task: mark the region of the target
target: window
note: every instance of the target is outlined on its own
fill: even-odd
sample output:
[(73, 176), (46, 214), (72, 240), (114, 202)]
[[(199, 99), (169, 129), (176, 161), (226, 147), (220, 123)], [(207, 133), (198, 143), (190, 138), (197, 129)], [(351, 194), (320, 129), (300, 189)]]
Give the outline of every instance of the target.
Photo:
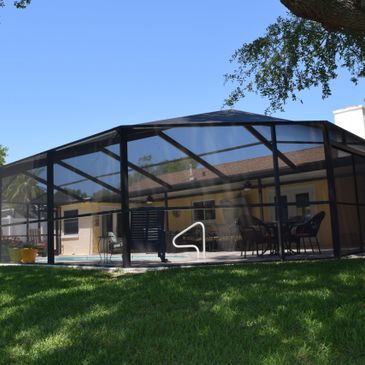
[(193, 210), (194, 217), (194, 221), (208, 221), (215, 220), (215, 202), (214, 200), (210, 200), (208, 201), (204, 201), (194, 202), (193, 204), (194, 212)]
[[(282, 214), (282, 218), (284, 221), (288, 220), (289, 215), (288, 206), (288, 200), (286, 195), (282, 196), (281, 195), (281, 200)], [(275, 204), (277, 200), (275, 196)], [(276, 215), (276, 221), (278, 218), (276, 213)]]
[(297, 215), (299, 216), (303, 216), (303, 217), (310, 214), (309, 193), (299, 193), (301, 194), (296, 194), (296, 203)]
[(67, 210), (69, 211), (64, 211), (64, 219), (65, 217), (64, 224), (64, 235), (74, 235), (79, 233), (79, 219), (77, 218), (78, 214), (78, 210)]
[[(316, 213), (316, 208), (314, 207), (312, 202), (314, 202), (316, 197), (316, 190), (314, 184), (302, 184), (302, 186), (298, 186), (284, 185), (281, 186), (281, 194), (282, 192), (281, 201), (283, 210), (282, 215), (283, 220), (285, 220), (297, 217), (301, 217), (305, 218)], [(276, 203), (275, 192), (274, 188), (270, 192), (269, 199), (275, 203)], [(271, 220), (277, 220), (276, 210), (273, 206), (271, 209)]]

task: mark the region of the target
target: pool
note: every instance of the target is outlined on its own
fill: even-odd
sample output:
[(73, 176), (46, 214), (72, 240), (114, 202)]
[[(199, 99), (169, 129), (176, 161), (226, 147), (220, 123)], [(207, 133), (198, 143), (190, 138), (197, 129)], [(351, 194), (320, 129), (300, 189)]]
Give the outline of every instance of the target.
[[(81, 262), (100, 263), (102, 260), (99, 255), (61, 255), (59, 256), (55, 256), (55, 263)], [(155, 261), (159, 262), (160, 260), (156, 253), (136, 253), (131, 255), (131, 261)], [(190, 253), (182, 254), (176, 254), (168, 254), (166, 255), (169, 261), (191, 260), (192, 258)], [(119, 254), (118, 256), (111, 256), (111, 262), (120, 262), (123, 260)], [(47, 263), (47, 257), (38, 257), (36, 261), (38, 263)]]

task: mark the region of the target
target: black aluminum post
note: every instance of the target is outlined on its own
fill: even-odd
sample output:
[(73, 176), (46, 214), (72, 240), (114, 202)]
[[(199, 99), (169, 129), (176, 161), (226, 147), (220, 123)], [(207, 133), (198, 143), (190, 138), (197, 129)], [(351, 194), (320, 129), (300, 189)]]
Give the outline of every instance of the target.
[(48, 264), (55, 264), (54, 245), (54, 157), (52, 151), (47, 154), (47, 232)]
[(165, 225), (166, 223), (166, 232), (170, 231), (169, 230), (169, 219), (168, 202), (168, 194), (166, 191), (164, 194), (164, 206), (166, 218)]
[(2, 255), (2, 201), (3, 197), (2, 190), (2, 178), (0, 175), (0, 261), (1, 263)]
[(263, 222), (264, 220), (264, 216), (263, 199), (263, 194), (262, 181), (259, 177), (258, 182), (258, 191), (259, 195), (260, 209), (260, 218)]
[(355, 195), (357, 212), (358, 220), (359, 233), (360, 243), (360, 251), (362, 252), (364, 247), (363, 236), (363, 231), (361, 225), (361, 215), (359, 198), (358, 191), (357, 172), (355, 161), (355, 157), (356, 156), (352, 155), (352, 168), (354, 181)]
[(120, 137), (120, 180), (121, 190), (122, 228), (123, 250), (122, 256), (123, 260), (123, 267), (130, 267), (131, 265), (130, 233), (129, 210), (129, 196), (128, 173), (128, 135), (126, 130), (122, 128), (119, 129)]
[(279, 253), (280, 256), (284, 261), (285, 257), (285, 250), (284, 243), (282, 235), (282, 223), (283, 209), (281, 195), (280, 180), (280, 176), (277, 145), (276, 134), (276, 130), (275, 125), (271, 125), (271, 129), (272, 148), (273, 160), (274, 175), (275, 185), (275, 191), (276, 201), (275, 205), (277, 221), (277, 233)]
[[(38, 226), (38, 231), (41, 232), (41, 221), (40, 223), (41, 217), (41, 204), (38, 204), (37, 207), (37, 217), (38, 221), (37, 228)], [(41, 234), (40, 235), (41, 237)]]
[(30, 210), (29, 201), (27, 201), (26, 206), (26, 241), (29, 242), (29, 218)]
[(324, 149), (326, 164), (327, 180), (331, 221), (332, 235), (334, 255), (335, 257), (340, 258), (341, 254), (341, 246), (339, 236), (339, 231), (337, 205), (336, 195), (335, 180), (333, 164), (331, 143), (329, 137), (329, 132), (326, 124), (322, 124), (323, 132), (324, 145)]

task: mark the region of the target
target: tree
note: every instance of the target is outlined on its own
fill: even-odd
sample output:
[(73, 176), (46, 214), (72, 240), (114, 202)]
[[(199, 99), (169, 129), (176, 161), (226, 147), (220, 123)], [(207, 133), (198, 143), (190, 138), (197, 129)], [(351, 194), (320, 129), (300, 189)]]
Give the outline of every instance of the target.
[(4, 192), (5, 201), (14, 202), (17, 204), (27, 204), (38, 198), (45, 191), (40, 187), (38, 186), (36, 181), (32, 178), (28, 176), (24, 175), (19, 175), (5, 187)]
[[(20, 0), (18, 1), (14, 1), (14, 6), (17, 6), (15, 7), (23, 9), (25, 8), (30, 4), (32, 0)], [(0, 0), (0, 7), (4, 7), (5, 5), (5, 4), (4, 0)]]
[[(269, 99), (269, 106), (265, 112), (282, 111), (285, 104), (289, 99), (298, 100), (298, 92), (316, 86), (320, 86), (322, 91), (322, 97), (325, 98), (331, 95), (330, 81), (336, 78), (338, 69), (342, 67), (349, 71), (351, 80), (354, 84), (358, 84), (359, 79), (365, 77), (365, 0), (282, 0), (280, 1), (297, 15), (289, 14), (287, 18), (279, 17), (276, 22), (268, 27), (265, 34), (250, 43), (246, 43), (233, 54), (231, 61), (238, 65), (233, 71), (225, 76), (226, 81), (232, 81), (236, 86), (226, 100), (227, 106), (232, 106), (249, 92), (253, 92)], [(340, 9), (344, 10), (336, 20), (334, 14)], [(351, 21), (351, 17), (359, 20), (359, 24)], [(360, 22), (361, 15), (364, 19)]]
[(4, 187), (3, 195), (4, 201), (14, 206), (17, 212), (24, 216), (28, 216), (28, 209), (35, 210), (35, 206), (32, 203), (45, 193), (44, 189), (41, 188), (34, 179), (28, 176), (24, 175), (17, 175), (14, 179), (9, 182), (7, 186)]
[[(232, 81), (236, 86), (226, 100), (226, 105), (231, 106), (244, 97), (247, 92), (254, 92), (269, 99), (269, 106), (265, 112), (282, 110), (288, 99), (297, 100), (297, 92), (316, 86), (320, 86), (322, 90), (322, 98), (331, 96), (330, 81), (337, 77), (337, 70), (341, 67), (347, 69), (350, 73), (351, 81), (356, 84), (360, 78), (365, 77), (365, 0), (280, 0), (282, 4), (290, 10), (292, 14), (286, 18), (279, 17), (276, 22), (268, 27), (265, 35), (250, 43), (243, 44), (233, 55), (231, 61), (237, 63), (237, 68), (225, 76), (226, 81)], [(26, 8), (33, 0), (18, 0), (13, 3), (18, 8)], [(0, 6), (4, 6), (4, 0), (0, 0)]]
[(280, 0), (291, 12), (297, 16), (308, 20), (312, 20), (321, 23), (324, 28), (329, 31), (345, 31), (348, 33), (365, 33), (365, 0), (284, 0)]
[(1, 145), (0, 146), (0, 166), (4, 164), (5, 164), (5, 159), (7, 155), (8, 148)]
[(168, 160), (157, 163), (153, 163), (153, 159), (152, 155), (144, 155), (138, 159), (138, 165), (150, 173), (157, 176), (173, 172), (184, 171), (188, 170), (191, 168), (196, 168), (198, 164), (196, 161), (189, 158), (181, 158), (169, 161)]
[[(140, 167), (149, 173), (158, 177), (165, 174), (182, 171), (189, 171), (191, 167), (193, 170), (198, 166), (198, 162), (189, 158), (185, 157), (172, 160), (167, 160), (156, 163), (153, 162), (153, 156), (149, 154), (141, 156), (138, 160), (138, 166)], [(143, 180), (147, 177), (135, 171), (129, 175), (129, 182), (131, 185)]]

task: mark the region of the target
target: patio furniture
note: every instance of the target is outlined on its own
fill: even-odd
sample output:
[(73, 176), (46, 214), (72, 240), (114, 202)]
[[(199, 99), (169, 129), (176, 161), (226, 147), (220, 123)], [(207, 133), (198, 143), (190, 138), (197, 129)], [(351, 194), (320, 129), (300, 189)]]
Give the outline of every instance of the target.
[(98, 249), (99, 254), (100, 258), (100, 263), (104, 264), (109, 263), (110, 263), (111, 259), (111, 255), (109, 253), (109, 236), (99, 236)]
[(253, 254), (256, 250), (256, 255), (259, 255), (259, 247), (261, 244), (261, 254), (263, 254), (269, 246), (271, 248), (272, 241), (270, 232), (262, 221), (255, 217), (248, 217), (245, 215), (241, 215), (237, 221), (238, 228), (241, 235), (242, 240), (239, 240), (238, 244), (240, 247), (242, 257), (244, 251), (244, 257), (247, 258), (247, 251), (252, 251)]
[[(281, 234), (284, 245), (284, 250), (286, 250), (286, 253), (292, 254), (296, 253), (292, 249), (292, 242), (297, 243), (297, 239), (292, 235), (293, 228), (303, 223), (306, 219), (302, 216), (295, 216), (281, 221)], [(266, 228), (269, 232), (270, 238), (270, 254), (279, 254), (279, 248), (278, 225), (278, 221), (273, 221), (269, 222), (261, 222)]]
[(109, 251), (111, 255), (116, 254), (122, 254), (123, 248), (123, 241), (121, 238), (117, 238), (113, 232), (109, 232), (107, 233), (108, 239), (108, 251)]
[(106, 232), (108, 233), (104, 236), (99, 236), (99, 240), (98, 247), (100, 259), (101, 263), (110, 263), (112, 255), (118, 253), (122, 254), (123, 247), (123, 243), (122, 239), (116, 237), (114, 233), (112, 232)]
[(258, 218), (254, 216), (251, 216), (252, 225), (256, 228), (255, 229), (260, 231), (263, 237), (266, 244), (266, 246), (263, 250), (262, 254), (263, 254), (268, 250), (269, 250), (271, 255), (279, 253), (278, 252), (278, 246), (277, 227), (277, 223), (275, 222), (265, 222)]
[(41, 257), (47, 256), (47, 242), (42, 241), (40, 229), (29, 229), (29, 241), (35, 244), (39, 254)]
[(297, 253), (300, 253), (302, 243), (304, 249), (304, 253), (306, 253), (306, 243), (309, 242), (313, 253), (314, 253), (314, 248), (312, 240), (313, 238), (318, 248), (318, 252), (321, 253), (321, 251), (318, 239), (318, 233), (322, 222), (325, 216), (325, 212), (322, 211), (302, 223), (296, 224), (292, 226), (289, 239), (295, 242), (297, 246)]

